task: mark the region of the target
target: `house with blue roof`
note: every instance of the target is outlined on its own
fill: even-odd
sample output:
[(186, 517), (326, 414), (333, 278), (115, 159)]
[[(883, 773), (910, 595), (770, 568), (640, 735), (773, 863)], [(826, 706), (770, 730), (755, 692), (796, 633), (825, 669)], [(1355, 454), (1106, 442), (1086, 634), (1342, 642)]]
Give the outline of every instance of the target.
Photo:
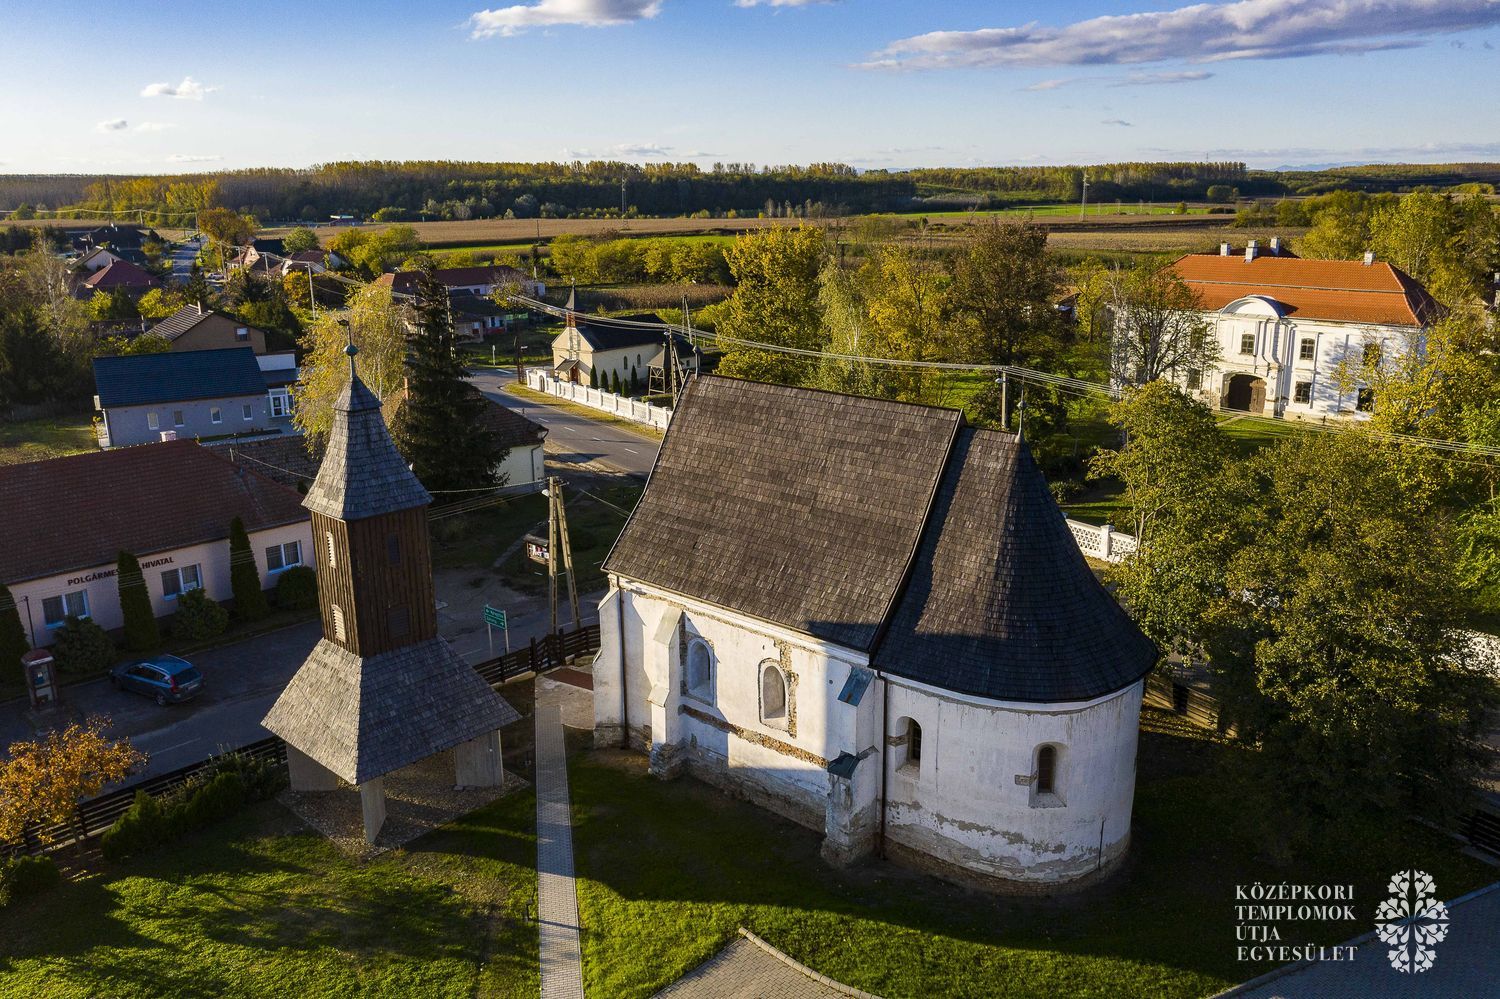
[(231, 436), (295, 433), (285, 386), (272, 385), (250, 346), (234, 348), (101, 357), (93, 361), (96, 386), (95, 407), (101, 415), (99, 438), (101, 448), (111, 448), (178, 438), (219, 438)]

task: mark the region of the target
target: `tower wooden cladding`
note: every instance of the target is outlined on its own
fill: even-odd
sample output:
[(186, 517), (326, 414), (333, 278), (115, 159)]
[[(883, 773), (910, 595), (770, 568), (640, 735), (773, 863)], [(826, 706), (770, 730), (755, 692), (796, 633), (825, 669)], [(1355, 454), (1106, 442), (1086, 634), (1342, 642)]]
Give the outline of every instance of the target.
[(431, 570), (429, 534), (425, 507), (417, 507), (346, 522), (314, 511), (311, 515), (325, 637), (358, 656), (373, 656), (433, 638), (438, 632)]

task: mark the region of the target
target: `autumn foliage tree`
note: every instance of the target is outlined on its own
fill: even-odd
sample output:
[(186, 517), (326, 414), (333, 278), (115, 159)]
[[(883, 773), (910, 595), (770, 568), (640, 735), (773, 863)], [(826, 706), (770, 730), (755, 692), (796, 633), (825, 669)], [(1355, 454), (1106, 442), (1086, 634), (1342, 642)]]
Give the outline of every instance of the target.
[(113, 740), (104, 735), (110, 720), (93, 715), (81, 724), (75, 722), (63, 730), (51, 732), (44, 740), (13, 742), (8, 749), (8, 758), (0, 762), (0, 841), (16, 840), (29, 825), (40, 827), (39, 837), (46, 839), (48, 826), (69, 821), (78, 802), (99, 792), (107, 784), (122, 780), (147, 757), (124, 740)]

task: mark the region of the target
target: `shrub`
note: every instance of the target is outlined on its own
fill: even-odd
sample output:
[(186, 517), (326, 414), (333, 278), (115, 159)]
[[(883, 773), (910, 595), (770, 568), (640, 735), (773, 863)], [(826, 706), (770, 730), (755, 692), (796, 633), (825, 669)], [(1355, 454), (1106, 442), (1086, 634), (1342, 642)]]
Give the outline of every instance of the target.
[(201, 641), (221, 635), (227, 627), (229, 614), (222, 606), (208, 597), (205, 591), (200, 588), (184, 592), (178, 598), (178, 609), (172, 620), (173, 633), (179, 638), (191, 641)]
[(130, 650), (136, 652), (148, 652), (160, 645), (160, 633), (150, 598), (138, 559), (130, 552), (120, 551), (117, 558), (117, 584), (123, 619), (124, 645)]
[(281, 608), (298, 610), (309, 609), (317, 606), (318, 598), (316, 572), (309, 566), (297, 566), (285, 570), (280, 574), (276, 588), (276, 603)]
[(61, 874), (52, 858), (23, 856), (10, 859), (0, 860), (0, 908), (17, 900), (39, 894), (53, 887), (61, 881)]
[(239, 774), (234, 772), (222, 772), (202, 783), (189, 785), (181, 796), (171, 801), (165, 810), (168, 827), (174, 838), (204, 827), (232, 815), (246, 804), (247, 798), (245, 785)]
[(285, 764), (266, 758), (253, 757), (238, 753), (230, 753), (221, 757), (216, 761), (212, 772), (216, 775), (231, 773), (237, 775), (243, 784), (246, 800), (251, 801), (267, 800), (273, 797), (287, 785), (288, 773)]
[(59, 670), (67, 675), (82, 675), (101, 672), (111, 664), (115, 657), (116, 652), (114, 643), (105, 630), (90, 619), (70, 616), (54, 637), (53, 653)]
[(144, 791), (138, 791), (132, 804), (101, 837), (101, 850), (107, 859), (116, 860), (151, 849), (169, 839), (170, 831), (166, 814), (159, 802)]
[(19, 611), (8, 588), (0, 585), (0, 669), (11, 670), (19, 664), (20, 659), (31, 647), (19, 615)]
[(230, 553), (231, 585), (236, 617), (242, 620), (251, 621), (263, 618), (268, 611), (268, 605), (262, 586), (257, 564), (242, 519), (236, 516), (231, 522), (229, 531)]

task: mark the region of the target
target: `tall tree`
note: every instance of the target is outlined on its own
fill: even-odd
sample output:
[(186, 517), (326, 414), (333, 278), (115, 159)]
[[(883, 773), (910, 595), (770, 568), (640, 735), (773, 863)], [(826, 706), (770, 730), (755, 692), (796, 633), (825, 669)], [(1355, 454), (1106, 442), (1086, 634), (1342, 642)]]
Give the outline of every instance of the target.
[(237, 516), (232, 519), (229, 529), (229, 559), (232, 591), (235, 615), (242, 620), (251, 621), (263, 618), (268, 612), (268, 604), (263, 590), (256, 560), (242, 519)]
[(160, 633), (148, 589), (138, 559), (130, 552), (120, 551), (117, 562), (117, 583), (119, 598), (124, 624), (124, 644), (130, 650), (136, 652), (148, 652), (160, 646)]
[(956, 259), (949, 301), (956, 317), (967, 326), (965, 332), (972, 360), (990, 364), (1034, 366), (1052, 356), (1058, 350), (1060, 329), (1056, 307), (1060, 276), (1058, 266), (1046, 249), (1047, 230), (1031, 222), (997, 222), (983, 226)]
[(1114, 275), (1111, 290), (1114, 332), (1111, 348), (1111, 377), (1117, 384), (1138, 385), (1161, 379), (1177, 371), (1203, 370), (1219, 358), (1219, 350), (1211, 335), (1211, 326), (1202, 316), (1195, 292), (1169, 267), (1144, 264)]
[(313, 230), (305, 226), (298, 226), (290, 231), (283, 240), (284, 248), (288, 254), (320, 248), (319, 238)]
[(348, 360), (344, 352), (351, 334), (359, 352), (360, 379), (382, 400), (402, 386), (407, 345), (404, 314), (407, 307), (395, 301), (388, 286), (366, 285), (350, 296), (347, 326), (333, 313), (323, 312), (306, 329), (300, 341), (303, 352), (300, 380), (293, 390), (296, 403), (292, 419), (312, 443), (326, 436), (331, 423), (332, 405), (348, 379)]
[[(865, 355), (914, 362), (954, 360), (957, 349), (947, 335), (952, 328), (947, 324), (948, 278), (940, 264), (917, 248), (904, 244), (883, 247), (861, 271), (867, 317), (864, 350)], [(928, 404), (941, 402), (952, 376), (941, 370), (871, 364), (869, 373), (876, 393), (891, 398)]]
[[(819, 275), (828, 254), (822, 232), (814, 227), (766, 229), (738, 237), (725, 254), (737, 286), (720, 310), (715, 333), (727, 337), (807, 350), (821, 350), (825, 346), (819, 297)], [(719, 372), (730, 376), (791, 385), (807, 384), (813, 377), (817, 365), (813, 358), (731, 345), (721, 362)]]
[(1320, 199), (1315, 213), (1312, 227), (1296, 246), (1297, 252), (1305, 257), (1328, 259), (1353, 259), (1359, 257), (1369, 246), (1370, 197), (1360, 192), (1336, 191)]
[(30, 649), (31, 645), (20, 617), (20, 612), (11, 592), (7, 587), (0, 585), (0, 668), (8, 670), (14, 675), (14, 670), (19, 666), (20, 658)]
[(466, 379), (466, 370), (458, 351), (446, 289), (428, 272), (419, 272), (416, 284), (416, 329), (410, 341), (407, 394), (391, 427), (393, 437), (419, 479), (430, 490), (468, 491), (497, 484), (497, 469), (508, 452), (485, 425), (484, 414), (489, 403)]

